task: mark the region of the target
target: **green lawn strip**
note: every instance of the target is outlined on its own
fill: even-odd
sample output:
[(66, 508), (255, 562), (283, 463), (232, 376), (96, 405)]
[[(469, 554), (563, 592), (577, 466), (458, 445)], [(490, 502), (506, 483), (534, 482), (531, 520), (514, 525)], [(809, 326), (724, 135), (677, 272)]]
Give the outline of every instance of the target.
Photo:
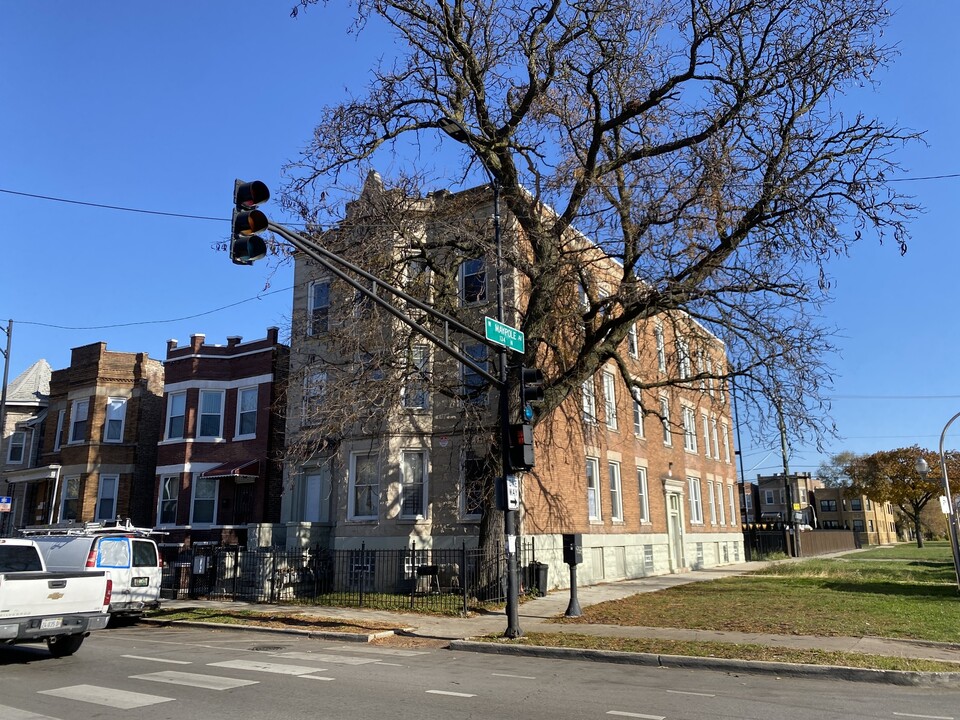
[(852, 558), (875, 559), (922, 560), (938, 561), (952, 565), (952, 551), (949, 542), (925, 542), (923, 548), (917, 548), (916, 543), (903, 543), (893, 546), (872, 548), (846, 556)]
[(960, 600), (953, 585), (941, 581), (943, 569), (936, 564), (921, 563), (918, 567), (904, 567), (902, 563), (858, 562), (838, 560), (778, 564), (758, 574), (685, 585), (653, 593), (646, 593), (585, 607), (581, 618), (558, 618), (556, 622), (683, 628), (799, 635), (896, 637), (945, 642), (960, 642)]
[(149, 613), (149, 619), (176, 621), (197, 621), (224, 624), (251, 625), (267, 627), (364, 634), (372, 632), (395, 629), (397, 625), (391, 625), (375, 621), (361, 621), (317, 616), (305, 613), (263, 612), (228, 609), (186, 608), (182, 609), (162, 609)]
[(650, 638), (624, 638), (565, 633), (547, 633), (531, 632), (515, 640), (492, 635), (474, 639), (494, 643), (657, 654), (734, 659), (801, 664), (826, 665), (872, 669), (929, 672), (960, 672), (960, 664), (930, 660), (806, 649), (797, 649), (750, 644), (678, 641)]

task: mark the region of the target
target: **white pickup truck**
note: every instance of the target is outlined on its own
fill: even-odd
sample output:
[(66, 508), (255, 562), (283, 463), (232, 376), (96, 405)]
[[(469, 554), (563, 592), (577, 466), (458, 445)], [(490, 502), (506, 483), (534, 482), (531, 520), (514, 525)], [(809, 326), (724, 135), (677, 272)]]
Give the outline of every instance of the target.
[(36, 543), (25, 539), (0, 538), (0, 644), (31, 643), (45, 641), (51, 654), (56, 657), (64, 657), (75, 653), (91, 630), (105, 629), (109, 618), (108, 608), (113, 584), (104, 572), (48, 572)]

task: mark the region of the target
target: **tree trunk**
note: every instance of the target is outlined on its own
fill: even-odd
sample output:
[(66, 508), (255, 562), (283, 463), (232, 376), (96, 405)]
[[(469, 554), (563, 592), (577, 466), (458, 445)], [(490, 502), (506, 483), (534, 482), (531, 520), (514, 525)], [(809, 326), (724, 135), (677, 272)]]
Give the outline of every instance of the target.
[(921, 528), (919, 513), (913, 516), (914, 529), (916, 536), (917, 543), (917, 547), (923, 549), (923, 538)]

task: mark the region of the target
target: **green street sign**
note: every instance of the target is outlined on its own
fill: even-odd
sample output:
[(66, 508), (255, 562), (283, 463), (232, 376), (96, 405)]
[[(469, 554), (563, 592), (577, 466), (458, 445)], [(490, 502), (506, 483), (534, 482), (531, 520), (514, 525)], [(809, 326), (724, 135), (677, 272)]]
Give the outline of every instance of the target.
[(489, 317), (485, 317), (485, 332), (486, 338), (492, 342), (496, 343), (516, 352), (523, 353), (525, 349), (524, 333), (515, 328), (509, 326)]

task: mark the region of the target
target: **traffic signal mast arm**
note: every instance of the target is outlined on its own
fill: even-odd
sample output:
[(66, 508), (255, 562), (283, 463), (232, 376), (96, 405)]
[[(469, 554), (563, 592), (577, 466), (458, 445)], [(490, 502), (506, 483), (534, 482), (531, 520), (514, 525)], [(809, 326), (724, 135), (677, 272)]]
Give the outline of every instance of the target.
[(467, 355), (463, 354), (448, 342), (411, 318), (375, 292), (344, 272), (338, 265), (371, 282), (374, 288), (383, 288), (408, 303), (426, 312), (444, 323), (445, 335), (449, 335), (451, 329), (464, 334), (488, 347), (499, 349), (497, 345), (465, 325), (380, 279), (328, 250), (309, 238), (274, 222), (268, 221), (267, 229), (284, 238), (299, 250), (395, 317), (428, 339), (497, 388), (502, 388), (504, 383)]

